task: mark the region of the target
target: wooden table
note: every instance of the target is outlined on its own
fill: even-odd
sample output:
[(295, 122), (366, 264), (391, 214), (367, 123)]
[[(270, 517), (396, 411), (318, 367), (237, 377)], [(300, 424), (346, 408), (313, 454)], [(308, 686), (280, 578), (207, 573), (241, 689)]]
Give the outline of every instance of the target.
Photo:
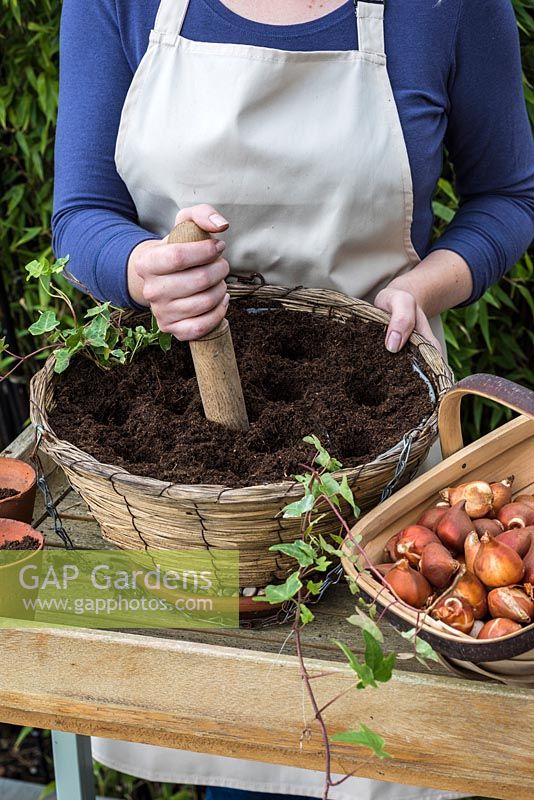
[[(323, 748), (316, 724), (310, 740), (300, 743), (301, 730), (313, 717), (302, 686), (288, 624), (251, 630), (128, 632), (17, 629), (0, 631), (0, 720), (86, 736), (94, 735), (314, 769), (323, 769)], [(331, 733), (366, 724), (384, 737), (391, 760), (379, 761), (365, 750), (344, 744), (333, 747), (333, 772), (346, 773), (354, 771), (360, 776), (514, 800), (534, 798), (534, 764), (529, 743), (534, 724), (534, 691), (456, 677), (439, 664), (430, 670), (412, 661), (400, 661), (392, 680), (378, 689), (351, 692), (330, 707), (325, 716)], [(309, 669), (330, 674), (314, 681), (319, 703), (328, 701), (353, 681), (333, 638), (339, 638), (360, 652), (360, 635), (346, 620), (354, 601), (345, 583), (332, 588), (325, 599), (315, 607), (316, 621), (302, 632)], [(61, 471), (43, 458), (48, 483), (76, 547), (86, 549), (109, 548), (80, 498), (69, 488)], [(87, 769), (88, 739), (55, 735), (58, 759)], [(46, 534), (48, 547), (62, 547), (38, 497), (35, 525)], [(5, 452), (27, 459), (33, 434), (27, 430)], [(386, 644), (397, 651), (409, 648), (396, 632), (385, 625)], [(91, 797), (82, 784), (79, 793), (69, 790), (68, 800)]]

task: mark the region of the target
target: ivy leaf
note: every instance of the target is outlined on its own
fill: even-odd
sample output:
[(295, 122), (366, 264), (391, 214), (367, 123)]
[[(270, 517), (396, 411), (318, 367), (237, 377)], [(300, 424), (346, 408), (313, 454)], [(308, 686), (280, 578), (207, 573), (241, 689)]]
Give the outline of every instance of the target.
[(350, 667), (359, 679), (356, 688), (362, 689), (371, 686), (376, 689), (376, 684), (372, 670), (369, 666), (358, 661), (355, 653), (346, 645), (342, 641), (334, 640), (335, 644), (340, 648), (346, 657)]
[(320, 533), (319, 535), (319, 540), (321, 548), (327, 553), (340, 557), (343, 555), (342, 551), (339, 549), (334, 547), (328, 542), (325, 539)]
[(121, 364), (125, 364), (126, 360), (126, 353), (121, 349), (115, 349), (110, 352), (110, 355), (117, 359)]
[(265, 595), (254, 599), (260, 601), (264, 600), (264, 597), (270, 604), (276, 604), (290, 599), (295, 596), (302, 587), (302, 583), (297, 572), (293, 572), (283, 584), (275, 585), (268, 585), (265, 590)]
[(332, 735), (329, 739), (333, 742), (345, 743), (359, 745), (369, 748), (377, 758), (383, 759), (392, 757), (384, 749), (385, 740), (377, 734), (371, 730), (365, 725), (361, 723), (359, 731), (350, 731)]
[(386, 682), (391, 679), (396, 657), (393, 653), (385, 656), (377, 640), (368, 631), (364, 630), (363, 637), (366, 645), (365, 654), (365, 662), (372, 672), (375, 680), (381, 682)]
[(301, 499), (286, 506), (283, 510), (283, 518), (298, 518), (304, 515), (312, 509), (315, 502), (313, 495), (307, 494)]
[(297, 540), (297, 541), (290, 543), (277, 544), (270, 547), (269, 550), (281, 552), (296, 559), (301, 567), (306, 567), (311, 565), (314, 561), (316, 555), (315, 551), (311, 545), (301, 540)]
[(52, 310), (46, 310), (48, 311), (40, 312), (40, 318), (28, 328), (29, 332), (33, 335), (37, 336), (51, 331), (58, 327), (60, 323), (56, 316), (55, 312)]
[(306, 584), (306, 588), (309, 593), (313, 595), (317, 595), (321, 592), (323, 585), (322, 581), (315, 582), (310, 580), (308, 580)]
[(106, 315), (106, 312), (109, 312), (110, 302), (106, 302), (102, 304), (94, 307), (88, 310), (85, 315), (85, 318), (89, 319), (98, 315)]
[(314, 615), (308, 607), (304, 604), (300, 602), (299, 607), (300, 620), (303, 626), (313, 621)]
[(415, 652), (423, 661), (428, 660), (438, 662), (440, 661), (439, 656), (429, 643), (417, 636), (415, 628), (409, 630), (401, 633), (402, 637), (412, 642), (415, 647)]
[(172, 343), (172, 336), (170, 333), (166, 333), (160, 332), (158, 335), (158, 341), (159, 345), (163, 352), (167, 352), (171, 349)]
[(333, 561), (327, 560), (325, 556), (321, 556), (316, 559), (315, 565), (315, 569), (320, 572), (325, 572), (332, 563)]
[(352, 491), (349, 486), (347, 477), (348, 476), (344, 475), (340, 484), (339, 492), (346, 502), (348, 502), (352, 509), (356, 518), (360, 513), (360, 508), (356, 504)]
[(314, 446), (317, 452), (314, 460), (328, 472), (332, 472), (341, 468), (343, 464), (334, 458), (331, 458), (330, 455), (322, 445), (319, 439), (314, 435), (303, 437), (303, 441)]
[(94, 347), (106, 347), (106, 333), (110, 322), (102, 314), (93, 318), (92, 322), (85, 327), (85, 335), (88, 343)]
[(62, 348), (55, 351), (55, 361), (54, 372), (58, 374), (62, 373), (68, 368), (70, 361), (71, 354), (67, 348)]
[(349, 623), (358, 627), (363, 631), (366, 632), (378, 642), (383, 644), (384, 640), (382, 632), (376, 623), (364, 613), (358, 609), (356, 609), (356, 613), (346, 619)]

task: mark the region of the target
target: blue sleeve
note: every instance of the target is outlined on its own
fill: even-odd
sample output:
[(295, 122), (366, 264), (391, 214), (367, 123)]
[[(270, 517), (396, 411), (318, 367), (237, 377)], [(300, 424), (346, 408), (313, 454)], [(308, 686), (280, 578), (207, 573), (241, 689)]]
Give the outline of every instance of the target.
[(120, 306), (135, 306), (128, 294), (126, 270), (129, 254), (136, 245), (144, 240), (157, 237), (138, 226), (135, 206), (115, 167), (114, 156), (116, 137), (123, 103), (132, 79), (132, 70), (128, 62), (121, 42), (113, 0), (65, 0), (63, 5), (60, 42), (60, 93), (55, 155), (54, 211), (52, 222), (54, 252), (58, 256), (70, 255), (69, 270), (94, 296)]
[(457, 189), (461, 198), (458, 212), (444, 233), (430, 250), (449, 249), (462, 256), (470, 267), (473, 279), (473, 292), (466, 304), (474, 302), (509, 270), (528, 247), (534, 235), (534, 146), (523, 95), (518, 32), (511, 0), (463, 0), (463, 7), (459, 19), (455, 49), (451, 59), (449, 122), (446, 143), (455, 171)]

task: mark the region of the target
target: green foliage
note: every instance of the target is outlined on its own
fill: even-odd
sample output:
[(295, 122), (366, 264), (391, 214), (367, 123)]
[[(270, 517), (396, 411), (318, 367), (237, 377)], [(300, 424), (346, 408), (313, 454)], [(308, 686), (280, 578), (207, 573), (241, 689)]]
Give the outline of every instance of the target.
[(384, 749), (384, 739), (361, 723), (359, 731), (352, 731), (336, 734), (330, 737), (330, 741), (341, 743), (354, 744), (367, 747), (373, 752), (375, 756), (382, 759), (391, 757)]
[[(58, 81), (58, 35), (61, 4), (56, 0), (0, 0), (0, 46), (2, 53), (0, 72), (0, 150), (2, 154), (2, 186), (0, 192), (0, 251), (2, 255), (2, 278), (10, 295), (12, 311), (22, 349), (27, 352), (34, 348), (26, 330), (37, 309), (45, 310), (50, 306), (59, 311), (59, 301), (41, 292), (37, 284), (25, 284), (23, 266), (37, 255), (44, 256), (50, 255), (50, 222), (52, 205), (53, 145), (57, 107)], [(61, 276), (59, 283), (62, 290), (72, 297), (76, 292)]]
[[(499, 284), (492, 287), (477, 303), (465, 308), (452, 309), (444, 315), (449, 360), (457, 379), (478, 372), (486, 372), (502, 376), (534, 389), (534, 366), (529, 356), (534, 346), (534, 268), (532, 259), (527, 253)], [(534, 126), (534, 0), (513, 0), (520, 36), (523, 67), (525, 100), (530, 119)], [(462, 409), (464, 437), (467, 442), (476, 440), (511, 417), (511, 412), (496, 404), (481, 398), (474, 398), (465, 402)], [(439, 235), (458, 207), (458, 198), (453, 187), (453, 170), (447, 163), (434, 202), (434, 212), (436, 217), (435, 236)]]

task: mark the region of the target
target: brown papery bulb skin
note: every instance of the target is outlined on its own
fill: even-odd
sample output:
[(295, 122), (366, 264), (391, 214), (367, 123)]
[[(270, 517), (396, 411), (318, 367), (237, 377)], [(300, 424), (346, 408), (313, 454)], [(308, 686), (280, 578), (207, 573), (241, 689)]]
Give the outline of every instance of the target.
[(523, 561), (524, 567), (524, 574), (523, 579), (525, 583), (534, 584), (534, 537), (533, 535), (529, 549), (526, 554)]
[(484, 534), (481, 540), (481, 544), (474, 562), (474, 572), (484, 585), (491, 588), (495, 588), (519, 583), (523, 577), (524, 569), (523, 561), (517, 553), (506, 545), (500, 543)]
[(448, 509), (449, 505), (442, 505), (433, 507), (426, 510), (417, 521), (417, 524), (427, 528), (434, 532), (435, 532), (438, 523)]
[(458, 570), (460, 566), (458, 562), (454, 559), (449, 551), (439, 541), (437, 542), (428, 544), (423, 550), (419, 565), (420, 572), (436, 589), (445, 589), (449, 584), (453, 576)]
[(406, 559), (401, 559), (384, 577), (384, 582), (391, 587), (399, 598), (409, 605), (415, 608), (422, 608), (426, 603), (432, 593), (432, 589), (426, 578), (411, 567)]
[(466, 538), (464, 544), (465, 565), (468, 571), (473, 572), (474, 561), (480, 547), (480, 539), (476, 531), (471, 531)]
[(504, 531), (504, 527), (499, 520), (495, 519), (481, 518), (483, 519), (476, 519), (472, 520), (473, 527), (479, 536), (480, 537), (486, 532), (493, 538)]
[(521, 625), (514, 621), (506, 618), (497, 618), (486, 622), (476, 639), (493, 639), (502, 637), (516, 632), (522, 630)]
[(488, 593), (488, 606), (491, 616), (495, 618), (506, 618), (523, 623), (530, 623), (534, 617), (534, 603), (523, 590), (517, 587), (503, 587), (494, 589)]
[(518, 553), (521, 558), (525, 557), (530, 547), (534, 530), (534, 526), (530, 526), (523, 528), (513, 528), (503, 532), (496, 537), (495, 536), (495, 541), (506, 544)]
[(534, 508), (534, 495), (520, 494), (514, 498), (514, 502), (516, 502), (530, 506)]
[(506, 529), (521, 527), (526, 527), (534, 525), (534, 507), (520, 503), (514, 502), (504, 506), (498, 513), (497, 517)]
[(467, 515), (472, 518), (478, 518), (483, 517), (492, 512), (493, 493), (489, 484), (483, 481), (473, 481), (454, 487), (450, 487), (440, 492), (442, 498), (453, 506), (462, 500), (466, 501), (464, 510)]
[(440, 601), (431, 612), (431, 615), (434, 619), (439, 620), (453, 628), (467, 634), (471, 631), (474, 623), (474, 615), (473, 610), (469, 604), (461, 598), (455, 597), (447, 597)]
[(450, 595), (459, 597), (467, 602), (473, 609), (475, 620), (481, 620), (487, 615), (487, 593), (486, 589), (482, 583), (472, 572), (466, 571), (455, 583)]
[(394, 563), (398, 560), (399, 556), (396, 548), (400, 532), (389, 538), (384, 549), (384, 557)]
[(467, 536), (473, 529), (471, 518), (464, 512), (465, 500), (461, 500), (449, 509), (439, 522), (436, 529), (436, 532), (439, 538), (446, 547), (455, 553), (459, 553), (463, 551), (464, 543)]
[(497, 514), (500, 509), (505, 505), (509, 504), (512, 500), (512, 485), (514, 481), (514, 476), (512, 475), (499, 482), (491, 483), (490, 486), (493, 495), (492, 506), (492, 510), (494, 514)]
[(396, 547), (399, 558), (407, 558), (409, 562), (412, 566), (417, 566), (420, 560), (421, 554), (425, 546), (433, 542), (439, 543), (437, 535), (430, 530), (422, 526), (416, 525), (411, 525), (400, 532)]

